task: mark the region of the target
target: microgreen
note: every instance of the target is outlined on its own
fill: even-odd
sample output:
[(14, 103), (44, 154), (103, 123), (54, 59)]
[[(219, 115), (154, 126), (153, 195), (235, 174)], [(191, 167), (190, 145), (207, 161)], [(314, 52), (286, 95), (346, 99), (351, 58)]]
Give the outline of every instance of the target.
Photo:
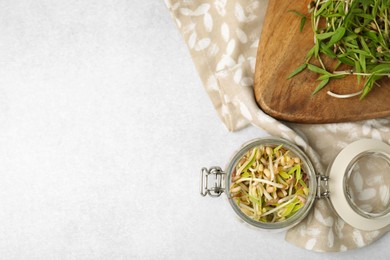
[[(309, 11), (312, 27), (314, 34), (314, 42), (313, 46), (307, 54), (304, 63), (287, 76), (291, 78), (307, 69), (319, 75), (318, 79), (320, 82), (312, 94), (314, 94), (324, 88), (330, 80), (348, 76), (355, 76), (359, 86), (362, 79), (364, 81), (361, 92), (361, 98), (364, 98), (383, 77), (390, 77), (390, 0), (314, 0), (309, 6)], [(333, 70), (327, 69), (323, 61), (323, 55), (327, 56), (334, 60), (337, 65)], [(289, 10), (303, 19), (307, 17), (303, 14)], [(336, 71), (341, 64), (348, 68), (340, 71)], [(300, 31), (303, 27), (301, 20)], [(313, 65), (320, 64), (320, 66)]]
[(289, 10), (289, 12), (291, 12), (300, 17), (301, 19), (300, 27), (300, 31), (302, 32), (307, 19), (307, 17), (305, 15), (298, 12), (294, 10)]

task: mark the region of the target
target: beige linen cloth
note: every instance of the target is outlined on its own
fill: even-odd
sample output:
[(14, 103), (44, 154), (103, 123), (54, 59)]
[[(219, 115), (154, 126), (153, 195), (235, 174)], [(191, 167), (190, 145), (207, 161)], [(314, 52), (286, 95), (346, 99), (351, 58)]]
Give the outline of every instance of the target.
[[(257, 105), (253, 96), (253, 82), (257, 49), (268, 0), (164, 0), (185, 40), (205, 88), (221, 120), (231, 132), (251, 124), (256, 126), (272, 135), (289, 139), (301, 147), (310, 157), (318, 173), (325, 173), (326, 168), (343, 147), (356, 140), (363, 138), (370, 138), (377, 139), (390, 143), (390, 119), (388, 118), (351, 123), (312, 125), (295, 124), (280, 122), (264, 113)], [(333, 212), (326, 200), (316, 200), (314, 208), (306, 219), (286, 233), (286, 241), (309, 250), (320, 251), (343, 251), (368, 245), (378, 239), (387, 232), (389, 228), (370, 232), (358, 230), (348, 225)], [(376, 202), (385, 206), (389, 203), (389, 187), (384, 185), (383, 177), (373, 176), (363, 179), (357, 171), (353, 179), (356, 191), (361, 193), (356, 200), (369, 211)]]

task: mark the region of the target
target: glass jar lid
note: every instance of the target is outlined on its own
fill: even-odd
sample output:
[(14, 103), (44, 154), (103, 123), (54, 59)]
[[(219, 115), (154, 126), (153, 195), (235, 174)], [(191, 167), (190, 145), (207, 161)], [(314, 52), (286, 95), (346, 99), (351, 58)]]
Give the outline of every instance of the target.
[[(367, 139), (363, 139), (352, 143), (345, 147), (337, 156), (327, 171), (328, 178), (329, 201), (338, 215), (346, 222), (356, 228), (363, 230), (378, 230), (390, 224), (390, 202), (389, 198), (390, 172), (390, 146), (378, 140)], [(369, 187), (363, 187), (364, 180), (370, 177), (372, 181)], [(369, 199), (376, 200), (379, 206), (374, 206), (372, 202), (368, 206)], [(365, 165), (366, 169), (362, 169)], [(377, 182), (383, 182), (382, 184)]]

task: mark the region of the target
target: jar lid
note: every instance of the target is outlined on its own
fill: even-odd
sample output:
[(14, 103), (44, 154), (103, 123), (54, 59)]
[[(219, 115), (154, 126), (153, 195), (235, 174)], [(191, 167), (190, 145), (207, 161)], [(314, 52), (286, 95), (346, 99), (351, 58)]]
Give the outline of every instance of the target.
[(390, 146), (378, 140), (367, 139), (363, 139), (352, 143), (345, 147), (337, 156), (328, 170), (328, 178), (329, 199), (334, 209), (343, 220), (356, 228), (363, 230), (378, 230), (390, 224), (390, 208), (375, 216), (369, 214), (365, 214), (356, 209), (346, 188), (348, 176), (351, 172), (351, 169), (358, 159), (362, 157), (362, 155), (378, 155), (387, 161), (388, 166), (390, 167)]

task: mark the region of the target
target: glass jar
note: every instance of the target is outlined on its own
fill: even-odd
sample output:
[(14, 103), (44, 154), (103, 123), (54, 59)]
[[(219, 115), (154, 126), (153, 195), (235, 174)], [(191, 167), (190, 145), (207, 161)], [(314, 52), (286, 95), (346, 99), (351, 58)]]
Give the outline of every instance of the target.
[[(282, 231), (290, 228), (297, 224), (305, 218), (310, 211), (316, 199), (327, 199), (336, 213), (349, 224), (357, 228), (364, 230), (377, 230), (390, 224), (390, 198), (387, 204), (374, 212), (360, 206), (355, 196), (353, 187), (356, 183), (356, 169), (360, 169), (358, 163), (362, 164), (362, 159), (373, 158), (380, 160), (390, 169), (390, 146), (382, 142), (375, 140), (363, 139), (350, 144), (341, 151), (330, 165), (325, 175), (318, 174), (307, 156), (299, 147), (284, 139), (273, 137), (255, 139), (245, 144), (234, 154), (227, 167), (225, 172), (219, 167), (203, 168), (201, 171), (201, 188), (200, 192), (202, 196), (218, 197), (225, 192), (230, 205), (239, 218), (253, 226), (265, 230)], [(236, 166), (242, 157), (249, 151), (261, 145), (275, 148), (281, 145), (286, 150), (290, 150), (289, 155), (299, 157), (302, 170), (307, 174), (309, 192), (306, 198), (305, 204), (295, 213), (285, 220), (278, 222), (266, 222), (255, 220), (244, 213), (230, 195), (230, 190), (233, 176)], [(390, 170), (385, 175), (390, 175)], [(388, 190), (390, 186), (386, 186)]]

